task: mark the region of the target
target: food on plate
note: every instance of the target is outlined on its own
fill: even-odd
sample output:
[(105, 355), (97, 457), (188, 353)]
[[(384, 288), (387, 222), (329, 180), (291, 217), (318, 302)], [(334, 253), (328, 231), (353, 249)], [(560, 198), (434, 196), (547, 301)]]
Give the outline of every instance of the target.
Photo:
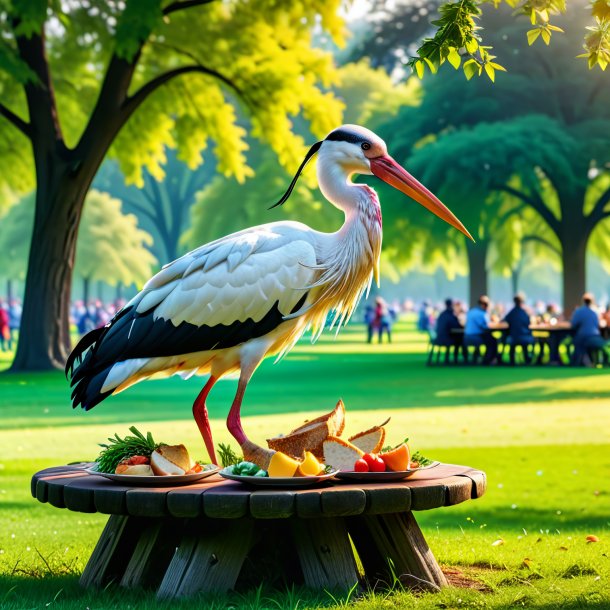
[(367, 453), (362, 456), (362, 459), (367, 463), (370, 472), (385, 472), (386, 468), (385, 462), (375, 453)]
[(297, 469), (297, 476), (316, 476), (324, 471), (324, 464), (320, 463), (316, 457), (310, 452), (305, 452), (303, 460), (299, 465)]
[(409, 469), (411, 461), (408, 443), (404, 442), (394, 448), (380, 453), (379, 456), (384, 462), (388, 470), (397, 471), (403, 471)]
[(305, 451), (309, 451), (318, 459), (323, 459), (323, 442), (331, 436), (341, 436), (345, 425), (345, 409), (343, 401), (339, 400), (333, 411), (303, 424), (284, 436), (279, 436), (266, 440), (270, 449), (284, 453), (296, 459), (301, 458)]
[(357, 472), (369, 472), (369, 468), (368, 464), (364, 459), (360, 458), (354, 463), (354, 471)]
[(231, 467), (231, 474), (242, 476), (267, 476), (267, 473), (254, 463), (247, 461), (241, 461)]
[(353, 470), (355, 461), (363, 457), (364, 453), (350, 442), (338, 437), (331, 436), (323, 442), (324, 463), (335, 469), (349, 471)]
[(116, 434), (108, 439), (109, 444), (100, 444), (102, 450), (97, 459), (95, 470), (102, 473), (128, 475), (151, 476), (164, 476), (200, 473), (205, 469), (199, 462), (192, 463), (185, 445), (169, 445), (162, 443), (156, 443), (150, 432), (144, 435), (134, 426), (130, 427), (133, 436), (120, 437)]
[(178, 475), (184, 475), (191, 469), (192, 465), (187, 449), (183, 444), (175, 445), (167, 445), (163, 444), (151, 453), (150, 460), (151, 467), (155, 475), (159, 476)]
[(268, 473), (269, 477), (294, 477), (300, 465), (299, 461), (280, 451), (276, 451), (271, 458), (271, 459), (268, 469)]
[(427, 466), (433, 463), (434, 461), (424, 456), (418, 451), (417, 451), (410, 456), (411, 463), (410, 466), (413, 470), (414, 469)]
[(124, 460), (118, 464), (115, 470), (115, 474), (131, 475), (136, 476), (152, 476), (153, 474), (150, 464), (150, 459), (145, 456), (134, 456), (125, 460)]
[(351, 443), (365, 453), (378, 453), (381, 449), (385, 440), (386, 432), (384, 426), (390, 421), (389, 417), (384, 423), (380, 425), (359, 433), (349, 438), (349, 442)]
[(118, 465), (122, 462), (134, 456), (139, 456), (150, 457), (151, 453), (159, 446), (154, 440), (150, 432), (145, 436), (134, 426), (129, 428), (133, 435), (120, 438), (117, 433), (112, 437), (108, 438), (109, 444), (99, 444), (102, 449), (97, 459), (97, 471), (105, 473), (114, 473)]

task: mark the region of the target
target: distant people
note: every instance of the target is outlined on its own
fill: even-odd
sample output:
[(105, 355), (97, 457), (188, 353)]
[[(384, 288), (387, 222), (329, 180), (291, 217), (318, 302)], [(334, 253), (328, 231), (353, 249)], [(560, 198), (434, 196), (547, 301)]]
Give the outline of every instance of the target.
[(10, 332), (9, 348), (12, 349), (14, 343), (17, 339), (18, 334), (21, 322), (22, 312), (22, 307), (19, 301), (14, 298), (10, 303), (8, 308), (9, 322), (9, 334)]
[(11, 341), (9, 322), (9, 315), (8, 310), (5, 306), (4, 302), (0, 300), (0, 348), (4, 351), (8, 351), (10, 348), (10, 339)]
[(424, 332), (429, 332), (430, 328), (429, 301), (424, 300), (421, 305), (418, 316), (418, 320), (417, 327), (419, 331)]
[(364, 317), (364, 321), (367, 328), (367, 342), (371, 344), (375, 328), (375, 307), (370, 304), (365, 305)]
[(497, 359), (498, 347), (496, 338), (492, 335), (489, 325), (489, 316), (488, 312), (490, 305), (489, 299), (486, 295), (482, 295), (478, 300), (477, 306), (470, 309), (467, 314), (464, 336), (464, 345), (479, 347), (484, 344), (486, 350), (483, 364), (491, 364)]
[[(463, 339), (462, 335), (451, 331), (462, 328), (460, 322), (454, 310), (454, 304), (452, 299), (449, 298), (445, 300), (445, 309), (441, 312), (436, 321), (436, 336), (434, 340), (434, 345), (444, 346), (449, 348), (453, 347), (454, 357), (454, 361), (457, 362), (460, 348), (463, 346)], [(447, 349), (445, 359), (448, 363), (450, 349)]]
[(608, 354), (605, 352), (606, 342), (601, 336), (599, 325), (599, 319), (597, 314), (593, 308), (594, 298), (591, 293), (585, 293), (582, 299), (583, 305), (575, 310), (571, 320), (574, 349), (572, 364), (579, 365), (583, 363), (585, 355), (591, 356), (594, 351), (601, 350), (603, 351), (604, 364), (608, 362)]
[(384, 331), (387, 334), (388, 342), (391, 343), (391, 329), (393, 320), (391, 315), (390, 310), (385, 301), (382, 297), (377, 297), (375, 301), (375, 313), (374, 326), (377, 330), (379, 343), (382, 343)]
[(610, 303), (608, 303), (604, 312), (600, 316), (600, 330), (603, 338), (607, 340), (610, 336)]
[(522, 346), (524, 357), (527, 364), (531, 361), (530, 347), (534, 344), (534, 339), (531, 331), (529, 327), (530, 323), (530, 317), (523, 307), (525, 298), (522, 294), (516, 294), (513, 300), (514, 306), (505, 317), (504, 320), (509, 326), (507, 341), (510, 348), (509, 355), (511, 365), (515, 365), (515, 352), (518, 345)]

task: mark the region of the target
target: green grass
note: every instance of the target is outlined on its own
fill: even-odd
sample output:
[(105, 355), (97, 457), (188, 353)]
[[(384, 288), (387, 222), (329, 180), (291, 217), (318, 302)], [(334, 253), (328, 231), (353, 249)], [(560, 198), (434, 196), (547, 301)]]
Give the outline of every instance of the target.
[[(391, 416), (389, 442), (396, 442), (409, 435), (413, 446), (442, 461), (468, 464), (487, 471), (489, 488), (483, 499), (449, 508), (416, 514), (438, 562), (486, 587), (486, 591), (450, 588), (439, 594), (416, 595), (401, 591), (365, 595), (350, 602), (352, 608), (517, 608), (610, 608), (610, 552), (610, 374), (602, 370), (559, 368), (428, 368), (423, 365), (425, 342), (408, 324), (400, 324), (392, 346), (365, 345), (361, 327), (346, 328), (335, 341), (328, 333), (315, 347), (303, 342), (280, 364), (263, 363), (246, 395), (245, 428), (256, 441), (296, 425), (310, 414), (329, 410), (341, 395), (348, 407), (348, 428), (356, 431)], [(169, 442), (185, 442), (197, 458), (205, 455), (189, 409), (202, 381), (172, 379), (141, 384), (87, 412), (70, 409), (67, 385), (61, 374), (0, 376), (0, 607), (8, 610), (26, 608), (145, 608), (246, 607), (257, 608), (338, 606), (328, 594), (264, 590), (210, 599), (160, 604), (149, 594), (125, 592), (112, 587), (101, 593), (87, 593), (78, 588), (78, 577), (106, 518), (102, 515), (76, 514), (37, 503), (28, 495), (31, 473), (46, 466), (95, 457), (98, 443), (114, 432), (124, 433), (132, 423)], [(230, 440), (223, 423), (236, 382), (222, 381), (214, 391), (209, 405), (217, 442)], [(587, 544), (586, 535), (597, 535), (601, 541)]]

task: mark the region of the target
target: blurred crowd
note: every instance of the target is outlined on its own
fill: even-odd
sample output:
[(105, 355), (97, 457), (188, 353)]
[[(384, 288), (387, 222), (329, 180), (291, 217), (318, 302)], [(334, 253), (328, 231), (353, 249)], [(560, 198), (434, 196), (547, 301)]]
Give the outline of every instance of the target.
[(126, 303), (122, 298), (109, 303), (104, 303), (100, 299), (92, 300), (87, 303), (81, 300), (76, 301), (71, 305), (70, 314), (70, 323), (77, 329), (78, 333), (82, 335), (94, 329), (106, 325), (112, 318)]
[(13, 344), (16, 340), (21, 321), (22, 311), (21, 301), (18, 299), (11, 299), (7, 301), (0, 299), (0, 349), (3, 351), (8, 351), (13, 349)]
[(608, 343), (610, 328), (610, 303), (604, 308), (598, 308), (592, 293), (584, 293), (581, 304), (568, 319), (556, 304), (535, 303), (532, 307), (528, 306), (524, 294), (516, 294), (510, 308), (501, 303), (493, 304), (487, 295), (481, 295), (476, 306), (468, 310), (459, 302), (447, 298), (443, 308), (433, 308), (426, 300), (422, 303), (418, 317), (418, 330), (430, 333), (431, 345), (447, 348), (445, 355), (447, 360), (452, 348), (455, 363), (461, 353), (468, 362), (468, 348), (474, 348), (474, 361), (483, 349), (482, 364), (494, 364), (500, 362), (504, 347), (508, 347), (510, 365), (514, 364), (517, 347), (521, 350), (525, 363), (530, 363), (534, 355), (534, 346), (538, 346), (537, 362), (541, 363), (548, 350), (550, 363), (561, 363), (559, 349), (565, 342), (571, 364), (578, 365), (594, 363), (608, 364)]

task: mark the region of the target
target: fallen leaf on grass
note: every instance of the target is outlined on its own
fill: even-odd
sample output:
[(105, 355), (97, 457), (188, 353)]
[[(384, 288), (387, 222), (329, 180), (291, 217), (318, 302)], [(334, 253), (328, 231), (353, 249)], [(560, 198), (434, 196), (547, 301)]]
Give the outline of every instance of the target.
[(597, 536), (593, 535), (587, 535), (586, 538), (587, 543), (599, 542), (599, 538)]
[(568, 549), (569, 548), (565, 546), (561, 546), (560, 545), (559, 550), (567, 551)]
[(522, 566), (527, 568), (530, 569), (531, 569), (533, 562), (532, 560), (528, 558), (524, 558), (522, 562)]
[(504, 545), (505, 543), (503, 539), (500, 538), (496, 540), (490, 545), (496, 547), (497, 546)]

